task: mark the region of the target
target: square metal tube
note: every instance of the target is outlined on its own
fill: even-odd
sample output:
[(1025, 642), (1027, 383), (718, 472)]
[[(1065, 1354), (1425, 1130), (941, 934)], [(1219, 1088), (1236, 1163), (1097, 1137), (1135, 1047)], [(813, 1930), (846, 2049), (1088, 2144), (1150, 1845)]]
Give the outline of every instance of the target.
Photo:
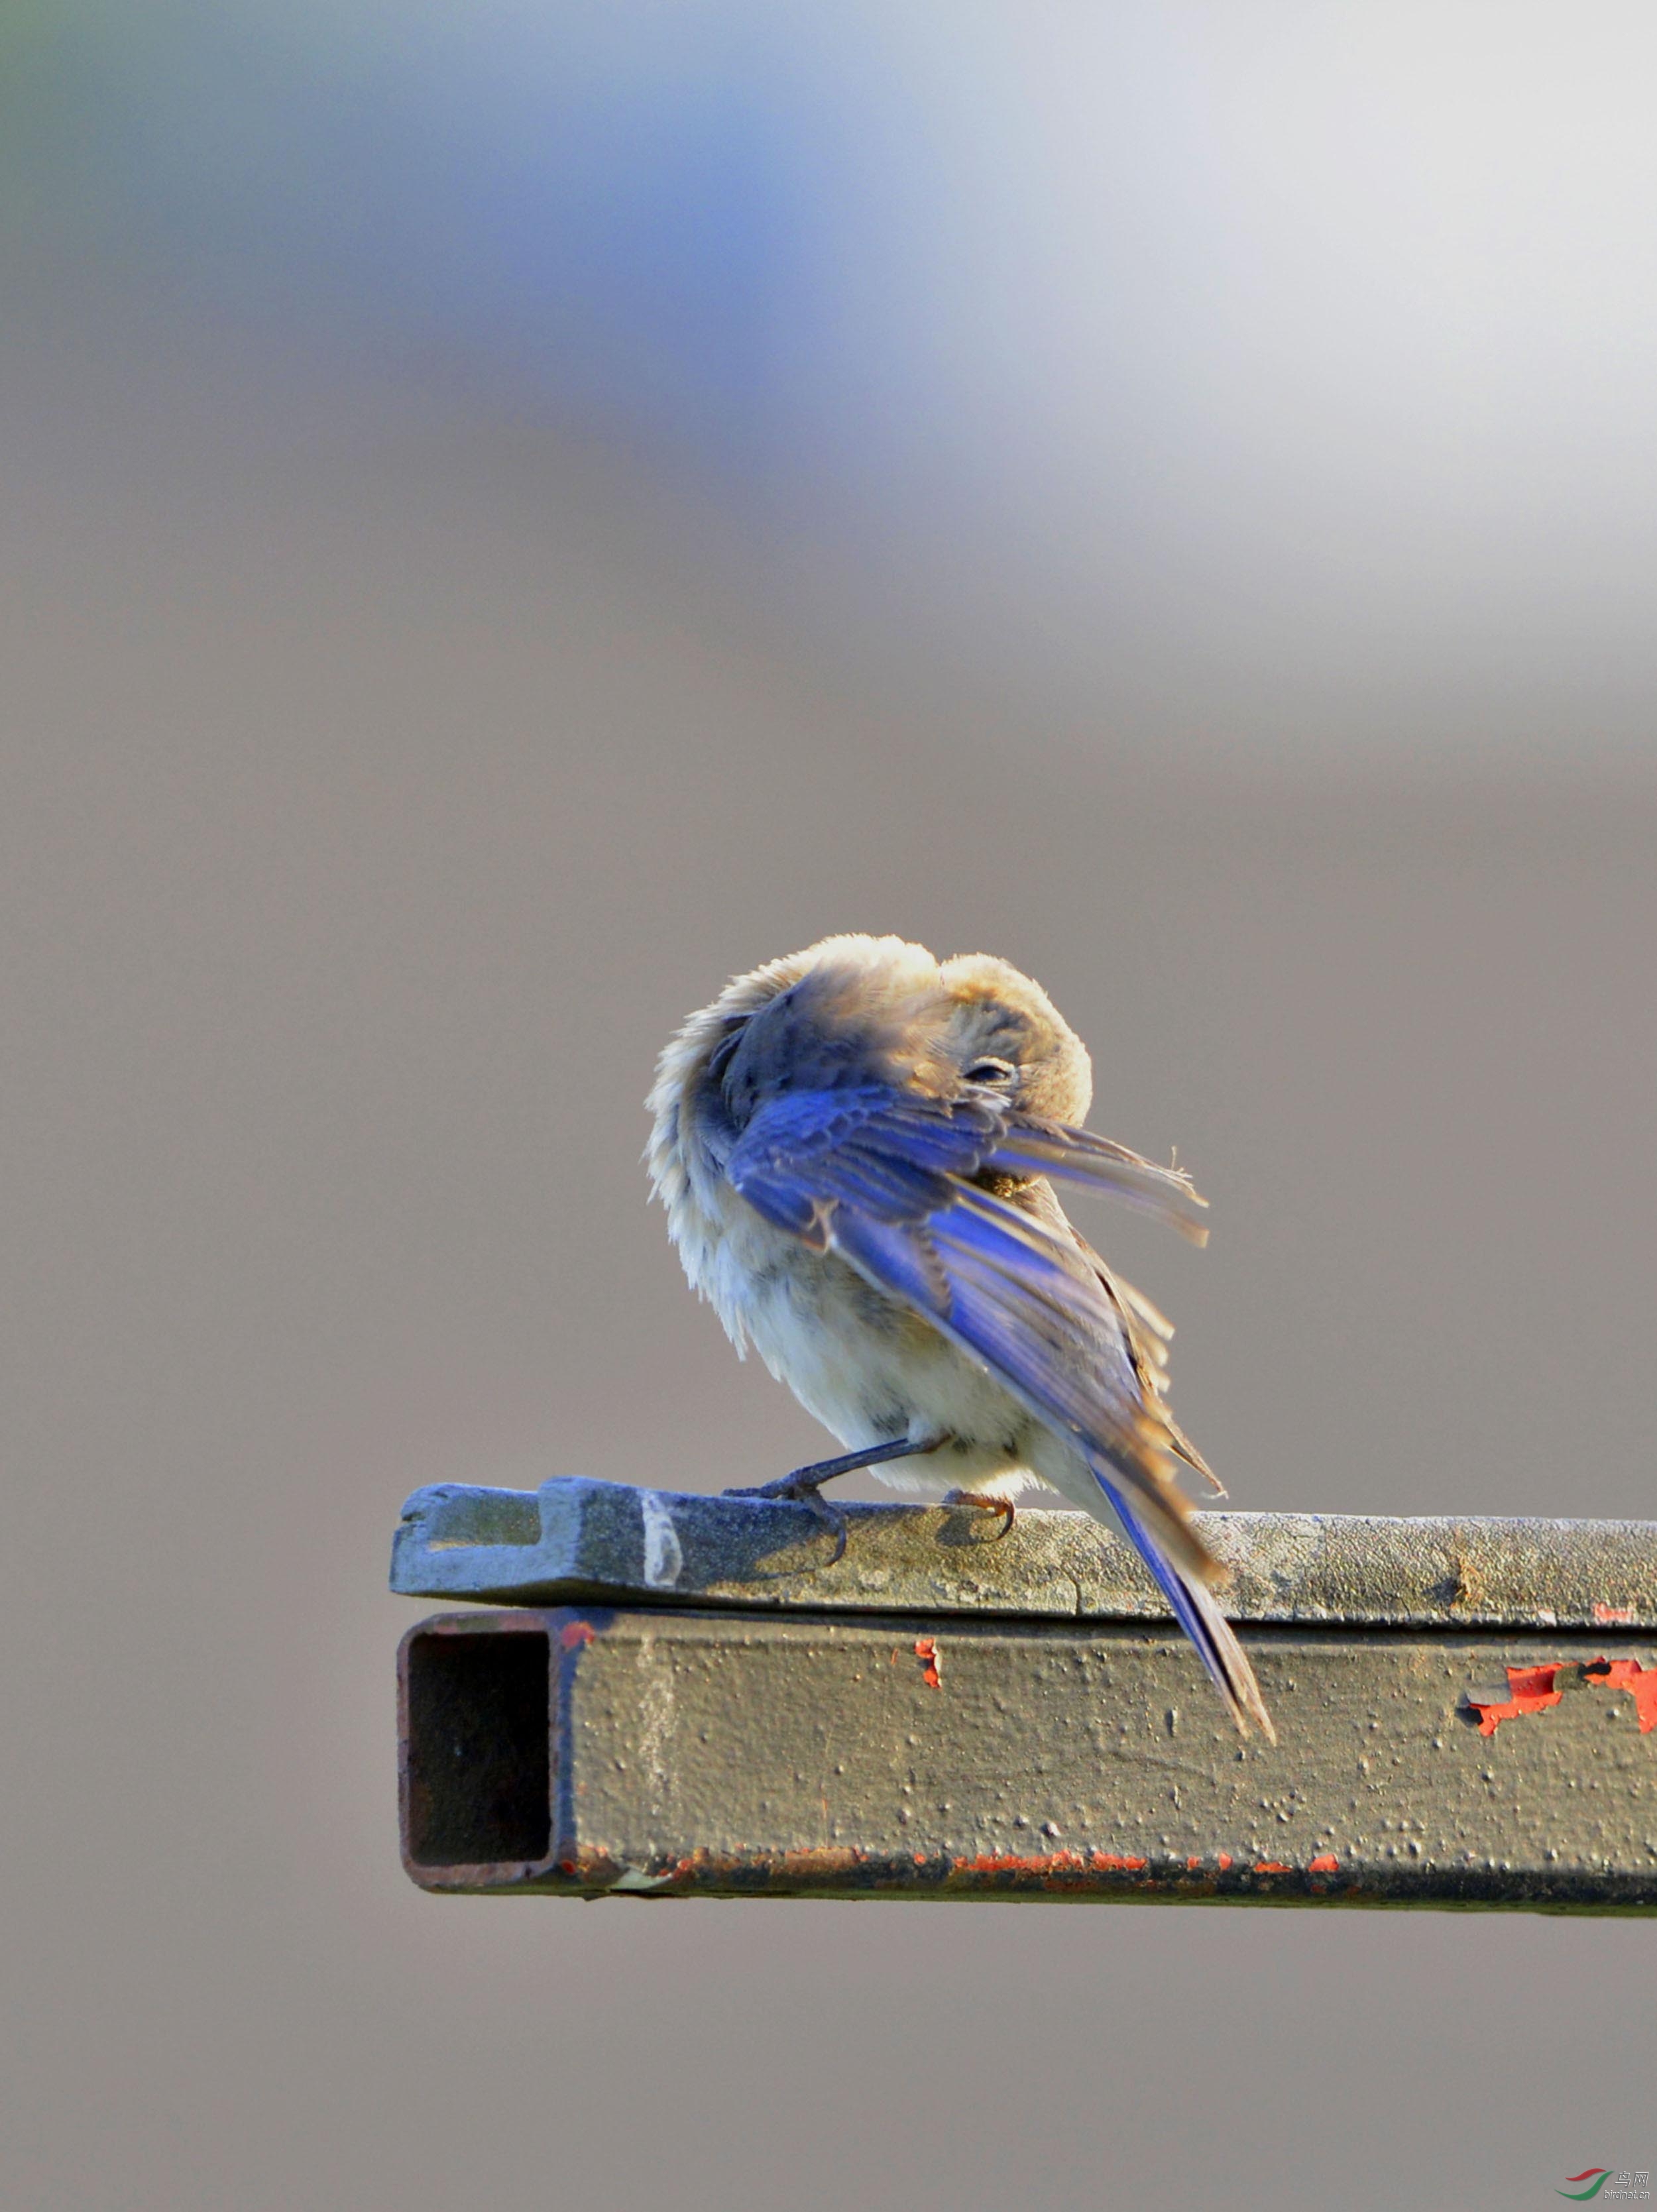
[(1154, 1620), (1034, 1620), (970, 1614), (722, 1609), (633, 1602), (455, 1613), (423, 1621), (405, 1637), (399, 1658), (403, 1853), (411, 1879), (432, 1891), (492, 1893), (1075, 1898), (1516, 1906), (1557, 1910), (1657, 1910), (1657, 1729), (1649, 1642), (1614, 1628), (1514, 1630), (1259, 1624), (1242, 1631), (1281, 1735), (1278, 1746), (1240, 1741), (1182, 1637)]

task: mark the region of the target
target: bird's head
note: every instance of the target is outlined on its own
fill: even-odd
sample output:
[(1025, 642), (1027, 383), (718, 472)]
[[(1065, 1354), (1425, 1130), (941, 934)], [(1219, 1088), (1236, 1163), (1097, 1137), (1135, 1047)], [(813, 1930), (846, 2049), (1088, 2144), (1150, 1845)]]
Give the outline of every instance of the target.
[(990, 1094), (1004, 1097), (1022, 1111), (1057, 1121), (1081, 1123), (1091, 1103), (1091, 1066), (1087, 1051), (1039, 985), (1002, 960), (975, 953), (940, 963), (924, 948), (895, 937), (837, 936), (762, 972), (775, 976), (775, 988), (729, 1024), (706, 1062), (706, 1073), (734, 1127), (741, 1127), (763, 1103), (785, 1091), (887, 1083), (944, 1102)]

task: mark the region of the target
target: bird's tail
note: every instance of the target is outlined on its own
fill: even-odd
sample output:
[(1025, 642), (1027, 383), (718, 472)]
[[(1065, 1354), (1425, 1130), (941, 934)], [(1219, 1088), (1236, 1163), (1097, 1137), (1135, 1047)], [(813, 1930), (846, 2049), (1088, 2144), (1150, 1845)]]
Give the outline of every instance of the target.
[(1167, 1557), (1112, 1477), (1093, 1462), (1093, 1474), (1126, 1534), (1147, 1565), (1223, 1698), (1240, 1733), (1246, 1737), (1252, 1719), (1270, 1742), (1276, 1743), (1276, 1735), (1249, 1660), (1208, 1587), (1183, 1565)]

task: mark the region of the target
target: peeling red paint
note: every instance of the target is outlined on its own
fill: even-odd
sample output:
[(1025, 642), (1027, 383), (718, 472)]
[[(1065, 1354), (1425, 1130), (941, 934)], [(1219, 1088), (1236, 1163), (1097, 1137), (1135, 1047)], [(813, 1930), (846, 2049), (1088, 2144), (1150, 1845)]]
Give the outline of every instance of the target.
[(1551, 1708), (1559, 1703), (1563, 1693), (1556, 1684), (1561, 1674), (1575, 1674), (1587, 1682), (1627, 1690), (1633, 1698), (1642, 1734), (1657, 1729), (1657, 1669), (1646, 1669), (1639, 1661), (1626, 1659), (1610, 1661), (1603, 1657), (1579, 1667), (1565, 1662), (1537, 1667), (1506, 1669), (1512, 1696), (1506, 1703), (1492, 1704), (1469, 1698), (1469, 1704), (1479, 1715), (1479, 1734), (1492, 1736), (1502, 1722)]
[(1069, 1889), (1078, 1876), (1088, 1874), (1142, 1874), (1149, 1862), (1144, 1858), (1119, 1858), (1110, 1851), (1043, 1851), (1022, 1856), (1014, 1851), (993, 1851), (978, 1858), (957, 1858), (946, 1866), (950, 1877), (962, 1874), (1009, 1874), (1042, 1885), (1042, 1889)]
[(1334, 1854), (1325, 1853), (1314, 1856), (1308, 1862), (1308, 1871), (1316, 1874), (1333, 1874), (1339, 1870), (1337, 1857)]
[(1614, 1605), (1602, 1601), (1596, 1601), (1592, 1609), (1593, 1620), (1599, 1625), (1626, 1625), (1634, 1622), (1636, 1609), (1631, 1605)]
[(1611, 1662), (1599, 1659), (1582, 1668), (1583, 1675), (1590, 1681), (1603, 1682), (1628, 1691), (1634, 1699), (1641, 1733), (1649, 1733), (1657, 1729), (1657, 1668), (1647, 1669), (1638, 1661), (1625, 1659)]
[(1200, 1856), (1191, 1856), (1187, 1858), (1186, 1863), (1188, 1870), (1196, 1870), (1200, 1868), (1201, 1863)]
[[(920, 1850), (897, 1858), (851, 1845), (808, 1847), (756, 1854), (698, 1850), (672, 1859), (652, 1860), (640, 1867), (624, 1867), (603, 1851), (581, 1846), (544, 1868), (522, 1869), (540, 1881), (551, 1871), (594, 1894), (612, 1892), (624, 1875), (646, 1875), (621, 1886), (682, 1893), (710, 1890), (732, 1893), (835, 1891), (911, 1893), (920, 1884), (935, 1884), (942, 1890), (1036, 1891), (1055, 1895), (1098, 1893), (1133, 1875), (1133, 1888), (1147, 1893), (1180, 1886), (1149, 1875), (1147, 1857), (1065, 1847), (1032, 1854), (988, 1853), (972, 1858)], [(1294, 1875), (1301, 1870), (1284, 1863), (1262, 1861), (1247, 1869), (1258, 1876)], [(1335, 1855), (1325, 1853), (1310, 1862), (1309, 1873), (1333, 1871)], [(1215, 1895), (1218, 1886), (1210, 1879), (1185, 1887)], [(1323, 1896), (1325, 1886), (1313, 1881), (1307, 1893)], [(1226, 1868), (1234, 1863), (1228, 1853), (1219, 1855)]]
[(956, 1859), (947, 1863), (948, 1875), (1015, 1875), (1036, 1879), (1046, 1884), (1062, 1885), (1066, 1878), (1106, 1872), (1143, 1872), (1149, 1862), (1142, 1856), (1118, 1856), (1097, 1850), (1088, 1853), (1068, 1848), (1041, 1854), (1020, 1855), (1005, 1853), (981, 1855), (974, 1859)]
[(1488, 1704), (1470, 1698), (1469, 1703), (1480, 1713), (1479, 1733), (1485, 1736), (1494, 1735), (1500, 1722), (1545, 1710), (1559, 1703), (1562, 1693), (1556, 1686), (1556, 1679), (1564, 1662), (1533, 1668), (1507, 1668), (1506, 1672), (1512, 1696), (1507, 1703)]
[(1042, 1877), (1087, 1871), (1087, 1862), (1083, 1854), (1069, 1849), (1039, 1855), (985, 1854), (971, 1860), (958, 1859), (950, 1863), (951, 1874), (1018, 1874)]
[(582, 1619), (567, 1622), (559, 1632), (559, 1647), (566, 1652), (589, 1644), (594, 1640), (595, 1632), (591, 1623)]
[[(613, 1892), (623, 1872), (646, 1873), (656, 1893), (734, 1887), (745, 1892), (775, 1888), (910, 1889), (911, 1881), (905, 1868), (853, 1846), (817, 1846), (755, 1856), (699, 1849), (670, 1862), (652, 1862), (644, 1869), (624, 1869), (604, 1852), (583, 1848), (553, 1863), (557, 1873), (594, 1894)], [(1060, 1893), (1088, 1887), (1087, 1876), (1102, 1869), (1142, 1871), (1148, 1862), (1064, 1849), (1039, 1855), (989, 1854), (970, 1860), (916, 1851), (911, 1863), (951, 1885), (987, 1879), (997, 1887)]]
[(923, 1637), (916, 1639), (913, 1646), (915, 1656), (924, 1662), (923, 1680), (929, 1687), (941, 1688), (941, 1660), (936, 1647), (935, 1639), (930, 1637)]
[(1230, 1869), (1234, 1863), (1232, 1856), (1229, 1853), (1221, 1852), (1218, 1855), (1217, 1864), (1221, 1872)]
[(870, 1856), (855, 1846), (816, 1846), (783, 1850), (758, 1863), (738, 1853), (718, 1853), (703, 1847), (679, 1857), (666, 1872), (667, 1885), (681, 1889), (716, 1887), (732, 1875), (751, 1877), (762, 1870), (768, 1882), (779, 1875), (785, 1880), (819, 1880), (860, 1876), (868, 1867)]

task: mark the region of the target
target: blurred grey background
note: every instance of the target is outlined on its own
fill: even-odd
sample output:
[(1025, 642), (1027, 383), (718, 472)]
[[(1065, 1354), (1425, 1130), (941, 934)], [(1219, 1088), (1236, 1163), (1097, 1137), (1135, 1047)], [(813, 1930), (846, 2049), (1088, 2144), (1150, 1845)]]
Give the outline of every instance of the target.
[(1541, 2206), (1587, 2164), (1653, 2167), (1654, 1934), (1645, 1923), (1250, 1911), (435, 1900), (396, 1865), (392, 1653), (417, 1608), (383, 1594), (389, 1534), (414, 1486), (577, 1473), (697, 1488), (769, 1478), (824, 1440), (685, 1292), (637, 1165), (654, 1053), (728, 973), (844, 927), (1002, 953), (1039, 976), (1094, 1049), (1099, 1128), (1191, 1166), (1215, 1208), (1206, 1254), (1101, 1214), (1089, 1228), (1179, 1322), (1175, 1403), (1246, 1507), (1650, 1515), (1657, 792), (1657, 28), (1643, 6), (934, 5), (565, 4), (35, 0), (0, 17), (3, 1134), (7, 2074), (0, 2197), (41, 2212), (318, 2212), (443, 2203), (702, 2207)]

